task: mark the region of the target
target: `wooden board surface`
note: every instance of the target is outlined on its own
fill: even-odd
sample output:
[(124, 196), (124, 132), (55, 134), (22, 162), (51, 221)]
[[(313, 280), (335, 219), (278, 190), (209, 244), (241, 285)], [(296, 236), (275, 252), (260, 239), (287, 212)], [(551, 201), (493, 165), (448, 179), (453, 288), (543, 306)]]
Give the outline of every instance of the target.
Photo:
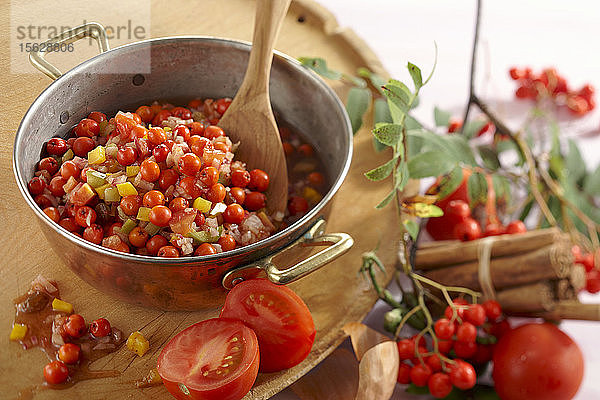
[[(132, 384), (154, 367), (161, 348), (175, 333), (195, 322), (214, 316), (215, 312), (165, 312), (137, 307), (121, 303), (89, 286), (70, 271), (53, 252), (38, 228), (34, 215), (27, 207), (16, 187), (12, 170), (12, 149), (16, 128), (29, 106), (51, 80), (41, 74), (10, 73), (10, 56), (1, 58), (2, 116), (0, 123), (0, 243), (3, 253), (0, 270), (0, 369), (0, 385), (3, 398), (68, 398), (105, 399), (166, 398), (167, 393), (163, 386), (140, 390)], [(268, 398), (296, 380), (329, 354), (343, 339), (341, 328), (346, 322), (361, 320), (371, 308), (376, 299), (372, 290), (357, 273), (361, 263), (361, 253), (371, 250), (379, 243), (379, 254), (388, 267), (388, 281), (397, 251), (396, 221), (392, 207), (382, 211), (374, 211), (374, 205), (387, 194), (387, 184), (368, 183), (362, 173), (382, 163), (388, 155), (374, 153), (369, 132), (364, 129), (355, 137), (354, 157), (349, 175), (336, 197), (327, 231), (344, 231), (355, 238), (355, 248), (335, 262), (291, 285), (306, 302), (312, 311), (317, 329), (316, 342), (308, 358), (298, 366), (280, 373), (260, 375), (248, 398), (259, 399)], [(94, 364), (96, 368), (120, 370), (119, 377), (85, 381), (61, 392), (36, 389), (43, 381), (42, 370), (46, 357), (38, 350), (25, 351), (7, 339), (13, 319), (13, 299), (26, 290), (30, 281), (40, 273), (59, 282), (63, 298), (75, 304), (76, 310), (88, 319), (104, 316), (125, 333), (140, 329), (151, 342), (151, 350), (141, 359), (124, 348)], [(293, 56), (324, 56), (332, 67), (352, 75), (358, 67), (365, 66), (385, 75), (375, 55), (349, 30), (340, 28), (330, 14), (318, 4), (304, 0), (293, 2), (275, 48)], [(210, 0), (194, 2), (194, 7), (186, 12), (185, 8), (192, 3), (182, 0), (160, 0), (151, 2), (151, 37), (191, 34), (218, 36), (250, 40), (254, 13), (254, 3), (249, 0)], [(0, 5), (1, 47), (5, 52), (15, 34), (10, 29), (10, 12), (7, 1)], [(60, 56), (58, 63), (65, 69), (95, 54), (94, 47), (88, 46), (79, 52)], [(117, 10), (111, 10), (98, 15), (81, 15), (80, 19), (95, 20), (108, 26)], [(343, 99), (348, 88), (338, 83), (331, 84)]]

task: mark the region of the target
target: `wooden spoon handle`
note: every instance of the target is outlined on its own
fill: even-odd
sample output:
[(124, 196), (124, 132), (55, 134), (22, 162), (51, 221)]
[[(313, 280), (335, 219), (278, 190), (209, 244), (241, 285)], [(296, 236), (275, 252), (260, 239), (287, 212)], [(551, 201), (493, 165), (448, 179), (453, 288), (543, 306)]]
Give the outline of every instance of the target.
[(253, 95), (255, 91), (268, 93), (268, 88), (274, 45), (283, 21), (292, 0), (257, 0), (254, 31), (252, 47), (249, 62), (249, 66), (240, 90)]

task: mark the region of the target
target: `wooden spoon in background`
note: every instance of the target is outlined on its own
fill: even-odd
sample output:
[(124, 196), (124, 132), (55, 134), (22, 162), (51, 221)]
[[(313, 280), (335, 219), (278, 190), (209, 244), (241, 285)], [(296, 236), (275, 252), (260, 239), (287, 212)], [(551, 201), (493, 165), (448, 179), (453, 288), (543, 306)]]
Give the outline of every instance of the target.
[(259, 168), (265, 171), (271, 178), (267, 192), (267, 207), (271, 213), (285, 211), (287, 204), (288, 183), (286, 161), (279, 133), (271, 107), (269, 92), (269, 79), (275, 41), (291, 0), (258, 0), (256, 12), (252, 48), (250, 53), (249, 62), (243, 82), (231, 104), (218, 124), (234, 142), (241, 141), (235, 157), (246, 162), (249, 170)]

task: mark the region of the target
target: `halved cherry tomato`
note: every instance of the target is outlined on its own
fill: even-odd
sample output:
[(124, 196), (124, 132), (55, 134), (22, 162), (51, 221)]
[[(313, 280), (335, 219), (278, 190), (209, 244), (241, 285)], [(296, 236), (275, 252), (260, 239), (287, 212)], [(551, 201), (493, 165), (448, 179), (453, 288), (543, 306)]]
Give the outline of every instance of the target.
[(257, 376), (259, 364), (259, 354), (257, 338), (254, 331), (239, 321), (226, 318), (214, 318), (197, 323), (180, 332), (164, 347), (158, 358), (158, 371), (167, 390), (177, 399), (228, 400), (240, 400), (250, 390)]
[(235, 286), (227, 295), (220, 317), (239, 319), (255, 331), (258, 338), (261, 356), (260, 365), (261, 372), (273, 372), (293, 367), (306, 358), (312, 347), (315, 336), (315, 326), (309, 310), (300, 297), (287, 287), (274, 284), (264, 279), (255, 279), (242, 282)]

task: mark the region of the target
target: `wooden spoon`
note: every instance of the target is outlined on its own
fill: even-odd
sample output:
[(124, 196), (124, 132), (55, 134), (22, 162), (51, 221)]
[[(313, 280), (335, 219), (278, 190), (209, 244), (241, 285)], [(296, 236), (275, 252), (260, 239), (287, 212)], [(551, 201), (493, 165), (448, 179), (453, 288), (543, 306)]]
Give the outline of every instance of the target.
[(221, 119), (219, 125), (233, 141), (241, 143), (236, 153), (236, 158), (247, 162), (248, 170), (259, 168), (265, 171), (271, 178), (267, 192), (267, 207), (270, 212), (284, 212), (287, 204), (288, 183), (286, 161), (279, 133), (271, 107), (269, 92), (269, 79), (275, 41), (291, 0), (258, 0), (256, 12), (252, 48), (250, 53), (249, 62), (243, 82), (231, 104)]

